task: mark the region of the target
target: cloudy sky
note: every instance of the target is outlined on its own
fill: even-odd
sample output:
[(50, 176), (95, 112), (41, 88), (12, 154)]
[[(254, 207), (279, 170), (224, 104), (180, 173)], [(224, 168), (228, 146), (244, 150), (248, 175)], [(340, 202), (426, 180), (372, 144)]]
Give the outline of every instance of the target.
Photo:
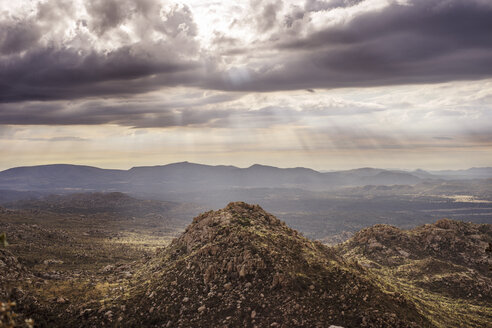
[(390, 168), (465, 168), (473, 166), (492, 166), (492, 0), (347, 0), (263, 1), (185, 0), (177, 2), (162, 0), (0, 0), (0, 170), (15, 166), (54, 163), (72, 163), (114, 168), (163, 164), (180, 161), (247, 166), (258, 163), (287, 167), (304, 166), (319, 169), (345, 169), (367, 166)]

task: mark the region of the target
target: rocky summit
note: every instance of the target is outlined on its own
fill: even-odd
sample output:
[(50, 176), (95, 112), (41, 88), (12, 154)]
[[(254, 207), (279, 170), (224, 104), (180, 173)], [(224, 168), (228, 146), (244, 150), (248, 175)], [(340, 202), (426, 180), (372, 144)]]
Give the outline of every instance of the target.
[[(139, 270), (129, 295), (124, 302), (104, 309), (111, 312), (111, 318), (115, 318), (129, 326), (178, 327), (328, 327), (332, 326), (351, 327), (434, 327), (419, 311), (399, 293), (388, 292), (367, 278), (363, 267), (347, 263), (332, 250), (318, 242), (310, 241), (258, 206), (235, 202), (218, 211), (211, 211), (196, 217), (184, 233)], [(95, 320), (109, 320), (102, 315)]]

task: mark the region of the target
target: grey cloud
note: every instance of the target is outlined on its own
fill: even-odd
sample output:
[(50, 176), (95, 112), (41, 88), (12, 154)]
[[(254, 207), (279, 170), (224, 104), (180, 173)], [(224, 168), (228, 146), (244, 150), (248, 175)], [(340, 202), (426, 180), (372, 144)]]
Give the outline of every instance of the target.
[[(187, 73), (197, 68), (197, 63), (183, 61), (173, 58), (154, 58), (144, 48), (137, 44), (132, 47), (123, 47), (105, 54), (94, 52), (83, 54), (75, 50), (67, 48), (60, 49), (46, 48), (31, 52), (17, 60), (13, 66), (10, 62), (0, 62), (0, 102), (12, 102), (33, 99), (43, 100), (58, 99), (74, 99), (82, 97), (110, 94), (114, 95), (118, 94), (123, 95), (147, 92), (166, 85), (177, 85), (191, 80), (193, 76), (187, 76)], [(159, 74), (165, 75), (166, 79), (159, 79)]]
[[(393, 2), (383, 9), (358, 14), (348, 21), (313, 32), (311, 28), (305, 28), (309, 33), (303, 38), (290, 30), (311, 22), (304, 17), (315, 11), (321, 14), (334, 8), (353, 6), (360, 2), (355, 0), (307, 1), (303, 7), (294, 7), (291, 15), (279, 17), (280, 1), (263, 4), (254, 19), (245, 24), (254, 24), (269, 37), (265, 41), (243, 46), (224, 35), (217, 35), (214, 51), (202, 49), (195, 39), (198, 31), (191, 10), (185, 6), (172, 6), (165, 10), (157, 0), (109, 1), (92, 0), (85, 3), (91, 16), (80, 20), (80, 37), (73, 44), (58, 40), (42, 43), (39, 36), (49, 30), (51, 25), (66, 19), (75, 19), (74, 9), (68, 1), (57, 0), (45, 2), (37, 7), (36, 19), (9, 18), (0, 23), (0, 50), (5, 56), (0, 57), (0, 103), (40, 100), (75, 99), (90, 97), (134, 96), (161, 88), (181, 85), (229, 91), (252, 91), (264, 92), (282, 90), (364, 87), (399, 84), (432, 83), (459, 80), (488, 78), (492, 76), (492, 4), (484, 0), (414, 0), (405, 5)], [(87, 29), (84, 25), (106, 38), (117, 25), (130, 20), (136, 25), (140, 40), (120, 46), (111, 50), (95, 49), (84, 38)], [(223, 68), (224, 54), (231, 57), (229, 62), (238, 62), (238, 67)], [(157, 33), (161, 33), (160, 38), (150, 38)]]
[(16, 20), (0, 22), (0, 53), (7, 55), (24, 51), (36, 45), (42, 34), (34, 22), (27, 20), (28, 21)]
[(338, 8), (350, 7), (359, 4), (365, 0), (330, 0), (326, 1), (314, 0), (306, 0), (304, 7), (306, 11), (311, 12), (324, 11), (333, 9)]
[[(40, 34), (66, 17), (70, 19), (74, 9), (62, 0), (58, 0), (37, 5), (36, 22), (30, 18), (0, 21), (0, 52), (10, 55), (6, 57), (0, 57), (0, 102), (13, 102), (39, 100), (74, 99), (96, 96), (133, 95), (147, 92), (167, 86), (176, 86), (182, 84), (193, 85), (202, 78), (203, 66), (198, 59), (196, 42), (193, 38), (196, 33), (196, 26), (189, 8), (185, 6), (176, 6), (164, 13), (158, 1), (150, 0), (128, 1), (90, 1), (85, 4), (91, 14), (88, 24), (79, 20), (79, 24), (92, 26), (101, 34), (133, 16), (136, 20), (135, 24), (145, 25), (144, 35), (153, 30), (163, 33), (163, 37), (159, 39), (149, 39), (145, 37), (138, 41), (107, 50), (92, 48), (85, 38), (83, 29), (77, 30), (81, 34), (74, 39), (77, 46), (62, 40), (55, 39), (43, 44), (38, 43)], [(167, 15), (164, 19), (161, 14)]]
[(63, 141), (69, 141), (82, 142), (90, 140), (86, 138), (85, 138), (69, 136), (65, 136), (63, 137), (53, 137), (48, 140), (52, 141), (56, 141), (54, 142)]
[(220, 46), (225, 46), (223, 45), (230, 46), (234, 46), (239, 43), (239, 40), (235, 38), (232, 38), (227, 36), (222, 33), (215, 31), (214, 34), (215, 36), (212, 41), (215, 45)]
[(44, 25), (48, 25), (48, 29), (51, 24), (57, 23), (57, 21), (69, 18), (73, 18), (76, 11), (73, 1), (69, 0), (50, 0), (43, 2), (38, 2), (37, 5), (36, 20)]
[(161, 128), (182, 126), (219, 127), (230, 127), (232, 123), (239, 126), (252, 127), (269, 127), (300, 122), (307, 117), (317, 117), (340, 116), (368, 114), (384, 109), (368, 105), (353, 103), (328, 102), (312, 105), (303, 105), (297, 108), (288, 105), (282, 106), (267, 106), (251, 111), (247, 104), (237, 102), (243, 94), (226, 93), (204, 96), (199, 93), (184, 95), (180, 100), (156, 100), (152, 101), (140, 99), (116, 100), (47, 101), (7, 103), (0, 104), (0, 125), (93, 125), (110, 124), (138, 128)]
[(166, 32), (174, 37), (176, 37), (179, 33), (184, 32), (187, 36), (192, 37), (197, 34), (197, 27), (192, 17), (192, 14), (190, 10), (187, 6), (181, 7), (175, 5), (172, 10), (168, 13), (166, 21), (164, 25), (164, 29)]
[(91, 24), (94, 31), (99, 35), (103, 35), (106, 31), (115, 27), (131, 16), (132, 12), (131, 11), (130, 2), (125, 0), (89, 0), (86, 5), (89, 14), (92, 18)]
[[(210, 123), (215, 120), (238, 114), (238, 111), (233, 109), (201, 109), (202, 106), (226, 103), (238, 99), (241, 95), (232, 93), (204, 96), (197, 95), (186, 95), (180, 100), (163, 101), (159, 100), (151, 101), (143, 99), (125, 99), (66, 101), (38, 101), (32, 102), (0, 103), (0, 126), (5, 125), (90, 125), (113, 124), (137, 128), (154, 127), (190, 126)], [(187, 101), (187, 97), (192, 98)]]
[[(263, 33), (268, 31), (274, 27), (277, 22), (277, 14), (282, 7), (282, 1), (275, 1), (277, 2), (267, 4), (262, 8), (261, 15), (256, 16), (256, 21), (258, 28), (259, 32)], [(252, 4), (253, 8), (256, 8), (262, 5), (261, 1), (253, 1)]]
[(229, 90), (265, 91), (317, 88), (360, 87), (399, 84), (433, 83), (457, 80), (480, 79), (492, 76), (492, 39), (488, 31), (492, 31), (492, 4), (479, 0), (464, 1), (450, 0), (445, 2), (438, 0), (414, 0), (405, 5), (394, 2), (380, 10), (363, 13), (356, 16), (350, 21), (312, 33), (304, 38), (292, 37), (286, 33), (277, 44), (278, 55), (263, 66), (261, 70), (251, 71), (247, 80), (232, 84), (226, 79), (215, 78), (210, 84), (214, 87)]
[[(479, 0), (472, 0), (464, 2), (459, 0), (449, 0), (445, 2), (438, 0), (412, 0), (408, 5), (395, 2), (381, 10), (367, 12), (357, 16), (346, 24), (342, 23), (334, 27), (314, 33), (303, 39), (284, 44), (285, 48), (322, 48), (326, 46), (358, 44), (377, 39), (384, 39), (395, 36), (394, 41), (401, 39), (407, 40), (409, 36), (413, 47), (417, 41), (424, 40), (426, 36), (437, 40), (438, 37), (444, 38), (445, 45), (457, 47), (482, 46), (489, 47), (491, 42), (489, 35), (484, 31), (489, 31), (492, 24), (490, 19), (492, 11), (492, 5)], [(439, 47), (443, 44), (439, 42)]]
[(288, 28), (292, 28), (295, 22), (303, 19), (311, 13), (316, 12), (327, 11), (338, 8), (344, 8), (354, 6), (364, 1), (365, 0), (329, 0), (325, 1), (315, 0), (306, 0), (303, 8), (298, 6), (294, 6), (293, 10), (285, 16), (285, 24)]
[(170, 10), (165, 13), (165, 20), (160, 16), (163, 9), (160, 3), (154, 0), (91, 0), (86, 3), (86, 7), (91, 18), (91, 27), (99, 36), (129, 20), (134, 19), (141, 22), (140, 31), (144, 36), (149, 33), (149, 29), (159, 31), (164, 34), (176, 38), (178, 34), (183, 33), (189, 37), (194, 37), (197, 33), (197, 28), (190, 10), (187, 6), (176, 5), (172, 6)]

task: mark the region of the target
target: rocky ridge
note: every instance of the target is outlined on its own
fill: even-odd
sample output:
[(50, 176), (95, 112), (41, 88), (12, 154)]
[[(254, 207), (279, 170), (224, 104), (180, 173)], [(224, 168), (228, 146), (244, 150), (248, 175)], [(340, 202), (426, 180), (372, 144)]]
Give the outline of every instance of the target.
[(377, 263), (392, 266), (401, 264), (406, 259), (416, 259), (429, 257), (474, 269), (480, 272), (487, 272), (492, 261), (485, 250), (492, 239), (492, 224), (475, 224), (456, 221), (446, 219), (442, 219), (433, 224), (424, 225), (408, 231), (402, 230), (393, 226), (385, 225), (377, 225), (362, 230), (354, 235), (352, 239), (345, 243), (342, 248), (345, 254), (360, 252)]
[(487, 251), (492, 241), (492, 224), (475, 224), (443, 219), (433, 224), (428, 224), (409, 230), (403, 230), (387, 225), (378, 225), (364, 229), (354, 235), (352, 239), (338, 246), (337, 250), (346, 258), (355, 261), (366, 267), (376, 280), (383, 284), (407, 293), (408, 297), (432, 320), (440, 327), (482, 327), (491, 324), (492, 310), (492, 278), (491, 274), (492, 266), (491, 252)]
[(124, 305), (125, 311), (121, 311), (121, 307), (108, 308), (113, 317), (132, 325), (138, 322), (147, 326), (168, 327), (326, 327), (333, 325), (348, 327), (432, 327), (428, 320), (421, 316), (413, 305), (396, 293), (386, 293), (364, 277), (364, 268), (345, 263), (334, 251), (318, 242), (310, 241), (258, 206), (239, 202), (230, 204), (222, 210), (208, 212), (196, 217), (186, 231), (167, 248), (162, 250), (140, 270), (130, 296)]

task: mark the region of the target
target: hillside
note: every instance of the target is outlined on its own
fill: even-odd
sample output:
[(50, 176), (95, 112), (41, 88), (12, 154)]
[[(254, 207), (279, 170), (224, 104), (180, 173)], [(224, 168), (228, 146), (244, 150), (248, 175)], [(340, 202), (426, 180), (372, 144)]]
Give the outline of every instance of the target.
[(24, 318), (33, 318), (38, 327), (339, 327), (437, 327), (441, 328), (486, 327), (492, 322), (490, 264), (491, 224), (475, 224), (446, 220), (404, 231), (388, 225), (377, 225), (358, 232), (348, 241), (335, 247), (328, 247), (318, 242), (309, 240), (257, 205), (235, 202), (222, 209), (201, 214), (179, 235), (162, 216), (153, 218), (119, 219), (119, 215), (108, 212), (89, 212), (83, 215), (73, 211), (74, 205), (81, 206), (87, 202), (99, 204), (93, 197), (124, 199), (130, 202), (139, 202), (124, 195), (75, 195), (75, 203), (64, 196), (58, 198), (60, 208), (12, 210), (0, 208), (0, 232), (5, 231), (10, 245), (5, 249), (0, 249), (0, 265), (4, 274), (0, 276), (0, 297), (17, 301), (15, 309)]
[[(347, 264), (329, 248), (308, 240), (259, 207), (241, 203), (231, 203), (224, 209), (205, 213), (195, 218), (186, 231), (167, 248), (161, 251), (137, 273), (137, 278), (124, 305), (127, 311), (121, 311), (121, 302), (106, 307), (104, 311), (111, 311), (113, 317), (121, 316), (123, 322), (132, 325), (179, 327), (293, 327), (328, 327), (332, 325), (347, 327), (433, 327), (412, 305), (399, 295), (386, 293), (365, 277), (364, 269)], [(98, 316), (96, 320), (104, 320), (109, 318)]]
[(63, 195), (50, 195), (36, 199), (26, 200), (22, 200), (5, 204), (6, 208), (21, 209), (46, 210), (61, 213), (86, 214), (105, 213), (109, 212), (113, 214), (129, 216), (134, 215), (145, 215), (153, 213), (157, 213), (161, 214), (172, 210), (181, 204), (170, 202), (137, 199), (119, 192), (103, 193), (98, 192), (94, 193), (78, 193)]
[(68, 188), (75, 192), (78, 189), (92, 189), (102, 185), (111, 185), (116, 181), (121, 181), (123, 171), (103, 169), (89, 166), (62, 164), (53, 164), (51, 165), (46, 165), (19, 167), (13, 168), (0, 172), (0, 185), (5, 189), (10, 189), (22, 191), (42, 190), (52, 190)]
[(492, 258), (490, 252), (486, 251), (492, 241), (492, 224), (474, 224), (444, 219), (410, 230), (402, 230), (392, 226), (380, 225), (365, 229), (356, 234), (348, 241), (338, 247), (338, 251), (346, 258), (357, 261), (371, 272), (374, 278), (389, 289), (397, 290), (408, 298), (434, 323), (439, 327), (484, 327), (492, 322), (492, 278), (490, 273), (492, 269)]

